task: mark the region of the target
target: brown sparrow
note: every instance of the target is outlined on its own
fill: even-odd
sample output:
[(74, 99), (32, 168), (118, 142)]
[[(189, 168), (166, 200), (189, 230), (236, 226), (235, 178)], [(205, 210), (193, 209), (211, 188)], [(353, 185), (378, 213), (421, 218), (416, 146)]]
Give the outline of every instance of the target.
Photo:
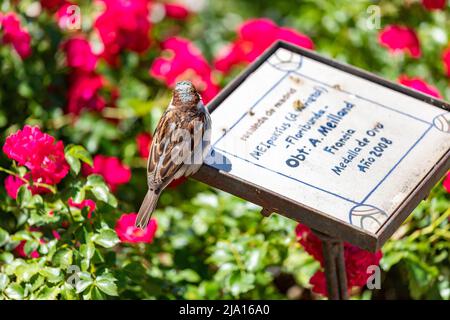
[(169, 106), (159, 121), (154, 134), (147, 165), (147, 174), (148, 190), (138, 213), (135, 225), (142, 229), (146, 227), (157, 204), (158, 199), (163, 189), (175, 179), (191, 175), (199, 170), (210, 150), (211, 120), (208, 110), (203, 104), (200, 96), (191, 82), (183, 81), (176, 84), (171, 102)]

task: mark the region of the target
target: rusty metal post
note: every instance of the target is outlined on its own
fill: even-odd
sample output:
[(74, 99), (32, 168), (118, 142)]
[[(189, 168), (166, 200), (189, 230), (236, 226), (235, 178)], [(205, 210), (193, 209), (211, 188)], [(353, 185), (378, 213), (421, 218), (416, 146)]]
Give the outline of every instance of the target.
[(345, 264), (343, 242), (337, 239), (328, 236), (319, 232), (315, 231), (313, 232), (322, 240), (322, 244), (324, 261), (324, 271), (326, 278), (328, 296), (330, 300), (348, 300), (347, 282)]

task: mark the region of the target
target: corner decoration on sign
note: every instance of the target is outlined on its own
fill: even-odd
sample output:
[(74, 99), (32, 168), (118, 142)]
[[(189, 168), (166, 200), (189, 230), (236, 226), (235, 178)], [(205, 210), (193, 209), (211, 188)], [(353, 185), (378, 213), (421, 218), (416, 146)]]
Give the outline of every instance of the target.
[(450, 131), (449, 104), (392, 83), (360, 70), (322, 57), (314, 53), (279, 41), (209, 104), (213, 125), (211, 144), (216, 155), (202, 167), (196, 178), (260, 205), (266, 210), (271, 210), (307, 224), (315, 230), (374, 251), (389, 237), (449, 167)]

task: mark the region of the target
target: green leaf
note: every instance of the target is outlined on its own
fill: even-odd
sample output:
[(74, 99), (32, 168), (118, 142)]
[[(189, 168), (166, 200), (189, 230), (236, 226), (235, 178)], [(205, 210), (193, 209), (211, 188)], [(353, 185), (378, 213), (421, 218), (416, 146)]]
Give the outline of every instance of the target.
[(39, 275), (40, 274), (45, 277), (48, 281), (52, 283), (56, 283), (62, 280), (63, 278), (60, 269), (51, 267), (44, 267), (43, 269), (39, 271)]
[(5, 294), (11, 299), (16, 300), (20, 300), (24, 298), (24, 288), (17, 283), (11, 283), (5, 290)]
[(254, 288), (254, 284), (255, 278), (254, 274), (239, 272), (241, 271), (237, 271), (232, 273), (228, 280), (228, 286), (230, 291), (232, 295), (236, 297), (243, 293), (247, 292)]
[(16, 201), (19, 206), (23, 208), (23, 207), (27, 207), (31, 204), (32, 200), (32, 194), (27, 185), (23, 185), (19, 188)]
[(90, 294), (89, 298), (93, 300), (103, 300), (105, 299), (105, 295), (96, 287), (92, 287), (90, 291)]
[(92, 239), (97, 244), (101, 246), (106, 248), (110, 248), (114, 246), (118, 243), (120, 242), (120, 241), (115, 231), (111, 229), (101, 229), (99, 233), (95, 234)]
[(40, 291), (38, 296), (37, 299), (42, 300), (55, 300), (60, 292), (60, 289), (57, 287), (50, 287), (44, 286), (42, 290)]
[(75, 285), (76, 293), (80, 293), (87, 289), (93, 282), (92, 278), (90, 274), (86, 272), (79, 272), (78, 275), (79, 279), (77, 280)]
[(9, 283), (9, 279), (7, 275), (2, 273), (0, 273), (0, 292), (4, 290)]
[(116, 286), (115, 282), (116, 280), (113, 275), (109, 273), (105, 273), (105, 274), (98, 276), (95, 281), (95, 285), (103, 292), (108, 295), (113, 296), (118, 296), (117, 286)]
[(81, 168), (81, 164), (80, 160), (74, 157), (73, 156), (66, 153), (65, 157), (67, 162), (69, 165), (71, 170), (76, 174), (77, 174), (80, 172)]
[(14, 259), (14, 257), (12, 253), (8, 252), (4, 252), (0, 253), (0, 262), (2, 262), (6, 264), (10, 264)]
[(67, 159), (67, 155), (74, 158), (82, 161), (86, 163), (92, 167), (93, 163), (92, 158), (90, 154), (83, 146), (79, 145), (70, 145), (65, 148), (66, 159)]
[(64, 248), (63, 249), (59, 249), (54, 255), (52, 260), (54, 265), (62, 268), (65, 269), (69, 266), (72, 265), (73, 257), (73, 253), (70, 249)]
[(76, 293), (75, 289), (70, 285), (66, 283), (60, 288), (61, 297), (65, 300), (76, 300), (78, 299), (78, 295)]
[(89, 186), (92, 192), (97, 199), (102, 201), (108, 203), (109, 195), (109, 189), (105, 183), (102, 177), (98, 175), (90, 175), (87, 180), (87, 186)]
[(17, 277), (17, 281), (21, 282), (22, 281), (28, 282), (33, 276), (39, 272), (40, 268), (40, 266), (36, 263), (22, 263), (15, 269), (14, 273)]
[(0, 247), (6, 244), (9, 240), (9, 236), (8, 232), (1, 228), (0, 229)]
[(90, 243), (82, 244), (80, 247), (80, 252), (82, 256), (90, 260), (93, 256), (95, 252), (95, 246), (93, 243), (89, 242)]

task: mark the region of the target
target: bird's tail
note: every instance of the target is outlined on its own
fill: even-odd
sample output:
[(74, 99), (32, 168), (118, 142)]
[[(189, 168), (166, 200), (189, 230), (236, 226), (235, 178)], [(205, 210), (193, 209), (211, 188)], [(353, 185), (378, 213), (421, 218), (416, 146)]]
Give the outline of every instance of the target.
[(143, 229), (147, 226), (152, 214), (156, 207), (159, 198), (159, 194), (156, 194), (154, 191), (148, 190), (147, 193), (139, 210), (138, 215), (136, 219), (135, 226), (139, 228)]

